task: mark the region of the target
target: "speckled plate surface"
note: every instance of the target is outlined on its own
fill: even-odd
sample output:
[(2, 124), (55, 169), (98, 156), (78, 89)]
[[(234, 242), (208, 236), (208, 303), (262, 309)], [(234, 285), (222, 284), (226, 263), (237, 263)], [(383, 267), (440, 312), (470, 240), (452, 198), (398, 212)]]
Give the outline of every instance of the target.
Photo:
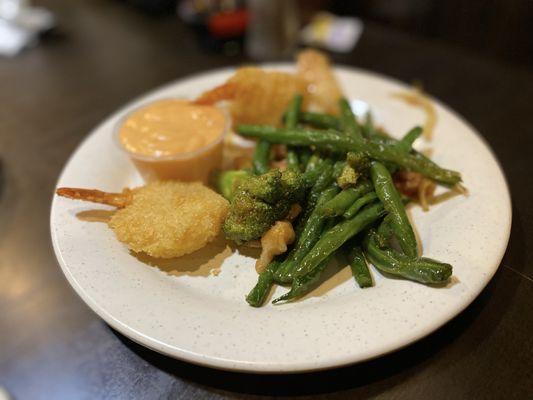
[[(54, 248), (60, 265), (70, 284), (86, 303), (111, 326), (135, 341), (156, 351), (190, 362), (222, 369), (268, 373), (296, 372), (329, 368), (370, 359), (403, 347), (429, 334), (454, 317), (473, 301), (497, 270), (509, 238), (511, 219), (510, 197), (504, 177), (493, 154), (475, 131), (456, 114), (437, 102), (438, 119), (433, 142), (433, 159), (443, 166), (460, 171), (470, 192), (470, 197), (457, 197), (433, 208), (427, 214), (414, 207), (412, 215), (426, 255), (452, 263), (455, 276), (447, 287), (438, 289), (407, 281), (386, 278), (372, 269), (376, 287), (363, 290), (356, 287), (347, 268), (298, 303), (253, 309), (245, 303), (244, 296), (255, 283), (254, 260), (245, 254), (235, 253), (222, 241), (192, 255), (151, 267), (132, 255), (114, 236), (105, 224), (82, 222), (74, 216), (80, 211), (105, 207), (55, 197), (51, 212), (51, 231)], [(58, 182), (58, 186), (76, 186), (114, 191), (142, 183), (132, 164), (115, 146), (112, 139), (112, 129), (117, 120), (128, 110), (144, 102), (161, 97), (192, 97), (224, 81), (233, 71), (228, 69), (199, 75), (167, 85), (126, 106), (97, 127), (72, 155)], [(361, 70), (337, 68), (336, 73), (347, 95), (358, 108), (370, 105), (382, 125), (394, 136), (400, 136), (415, 124), (423, 122), (424, 113), (392, 98), (390, 94), (407, 88), (401, 83)], [(278, 288), (275, 294), (279, 295), (286, 289)], [(276, 65), (285, 70), (289, 65)]]

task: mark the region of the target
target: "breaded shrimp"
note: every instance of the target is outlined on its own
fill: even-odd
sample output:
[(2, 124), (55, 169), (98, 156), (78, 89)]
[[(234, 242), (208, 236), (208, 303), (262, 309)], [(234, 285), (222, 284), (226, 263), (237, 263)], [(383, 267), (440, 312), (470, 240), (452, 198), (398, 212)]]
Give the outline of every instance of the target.
[(333, 114), (339, 114), (338, 101), (342, 96), (342, 92), (333, 72), (328, 58), (325, 54), (313, 49), (307, 49), (299, 53), (297, 57), (297, 73), (300, 78), (304, 80), (306, 87), (304, 94), (304, 103), (303, 107), (306, 109)]
[(256, 67), (247, 67), (239, 68), (234, 75), (221, 85), (205, 92), (194, 101), (198, 104), (214, 104), (220, 101), (231, 101), (230, 110), (235, 126), (242, 123), (280, 125), (282, 116), (293, 97), (297, 94), (304, 94), (304, 109), (338, 114), (338, 99), (343, 95), (336, 80), (328, 58), (325, 54), (315, 50), (303, 50), (297, 57), (297, 74), (275, 71), (266, 71)]
[(224, 100), (231, 101), (230, 111), (235, 125), (243, 123), (250, 123), (280, 125), (282, 116), (293, 96), (306, 90), (304, 82), (297, 75), (276, 71), (265, 71), (256, 67), (244, 67), (237, 70), (235, 74), (225, 83), (202, 94), (195, 102), (199, 104), (212, 104)]
[(153, 257), (166, 258), (178, 257), (195, 251), (203, 247), (218, 235), (228, 211), (228, 203), (224, 198), (200, 183), (188, 183), (168, 181), (150, 183), (145, 186), (131, 190), (127, 189), (120, 193), (108, 193), (95, 190), (64, 188), (57, 189), (57, 195), (111, 205), (120, 209), (111, 217), (108, 225), (115, 233), (118, 239), (135, 252), (143, 252)]

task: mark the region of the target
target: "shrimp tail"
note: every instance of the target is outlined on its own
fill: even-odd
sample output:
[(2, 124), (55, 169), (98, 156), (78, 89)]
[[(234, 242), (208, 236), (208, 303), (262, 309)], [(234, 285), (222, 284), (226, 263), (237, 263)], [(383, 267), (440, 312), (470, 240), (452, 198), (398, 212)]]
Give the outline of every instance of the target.
[(132, 190), (128, 189), (124, 189), (122, 193), (116, 193), (106, 192), (94, 189), (88, 189), (64, 187), (56, 189), (56, 194), (60, 196), (69, 198), (71, 199), (87, 201), (113, 206), (119, 208), (123, 208), (130, 204), (132, 200)]
[(211, 105), (223, 100), (232, 100), (236, 96), (237, 90), (237, 84), (234, 82), (226, 82), (226, 83), (216, 87), (201, 94), (194, 102), (195, 104), (204, 105)]

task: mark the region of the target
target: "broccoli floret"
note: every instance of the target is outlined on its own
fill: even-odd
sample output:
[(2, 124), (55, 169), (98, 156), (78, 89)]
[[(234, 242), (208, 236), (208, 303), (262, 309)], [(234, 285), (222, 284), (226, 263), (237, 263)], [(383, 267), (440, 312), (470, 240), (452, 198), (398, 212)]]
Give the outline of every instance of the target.
[(258, 238), (276, 221), (271, 218), (275, 215), (275, 207), (252, 197), (246, 192), (239, 191), (235, 196), (231, 204), (230, 211), (223, 225), (223, 229), (227, 237), (238, 243), (240, 243)]
[(233, 194), (239, 185), (244, 181), (252, 174), (246, 170), (228, 170), (226, 171), (221, 171), (215, 174), (212, 178), (212, 183), (219, 193), (227, 199), (231, 201)]
[(224, 222), (223, 229), (228, 238), (240, 243), (260, 238), (275, 222), (286, 217), (292, 204), (301, 201), (305, 190), (304, 182), (301, 173), (291, 170), (281, 171), (274, 169), (262, 175), (256, 176), (250, 175), (239, 185), (233, 195), (228, 216)]
[(344, 189), (355, 186), (355, 185), (360, 174), (352, 167), (349, 164), (345, 165), (341, 173), (337, 179), (337, 183), (340, 188)]
[(365, 154), (358, 152), (349, 152), (347, 155), (347, 163), (357, 172), (361, 174), (366, 173), (370, 166), (370, 160)]
[(305, 194), (306, 184), (303, 175), (298, 171), (294, 169), (290, 168), (282, 172), (281, 177), (281, 181), (282, 193), (283, 197), (288, 199), (292, 204), (298, 202), (303, 198)]
[(282, 188), (281, 182), (282, 174), (279, 170), (275, 169), (263, 174), (245, 180), (240, 188), (241, 189), (251, 194), (253, 197), (268, 203), (272, 203), (279, 199), (281, 194)]

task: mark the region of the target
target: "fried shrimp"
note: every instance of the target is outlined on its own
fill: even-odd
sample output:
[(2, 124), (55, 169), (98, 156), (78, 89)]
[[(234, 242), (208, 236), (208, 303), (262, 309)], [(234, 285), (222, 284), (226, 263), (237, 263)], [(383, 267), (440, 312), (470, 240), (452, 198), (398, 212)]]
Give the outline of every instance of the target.
[(312, 49), (308, 49), (299, 53), (297, 57), (297, 67), (298, 75), (304, 80), (306, 87), (304, 94), (304, 108), (332, 114), (339, 114), (338, 101), (342, 96), (342, 92), (338, 83), (335, 77), (328, 58), (325, 54)]
[(108, 224), (119, 240), (136, 252), (143, 252), (153, 257), (166, 258), (178, 257), (195, 251), (203, 247), (218, 235), (228, 211), (228, 202), (222, 197), (200, 183), (187, 183), (167, 181), (150, 183), (145, 186), (131, 190), (126, 189), (121, 193), (108, 193), (95, 190), (68, 188), (59, 188), (56, 193), (61, 196), (105, 204), (120, 208), (111, 218)]
[(244, 67), (239, 69), (226, 83), (202, 94), (194, 103), (201, 104), (213, 104), (225, 100), (231, 101), (230, 111), (235, 125), (243, 123), (253, 123), (279, 125), (284, 111), (295, 94), (302, 93), (305, 88), (305, 84), (298, 76), (284, 72), (272, 71), (265, 71), (256, 67)]
[(194, 101), (198, 104), (211, 105), (221, 101), (229, 101), (234, 125), (243, 124), (267, 124), (279, 126), (283, 114), (295, 94), (304, 94), (304, 109), (310, 109), (323, 112), (338, 113), (338, 100), (342, 95), (327, 56), (315, 50), (305, 50), (298, 54), (297, 74), (275, 71), (266, 71), (256, 67), (247, 67), (239, 68), (234, 75), (223, 84), (205, 92)]

